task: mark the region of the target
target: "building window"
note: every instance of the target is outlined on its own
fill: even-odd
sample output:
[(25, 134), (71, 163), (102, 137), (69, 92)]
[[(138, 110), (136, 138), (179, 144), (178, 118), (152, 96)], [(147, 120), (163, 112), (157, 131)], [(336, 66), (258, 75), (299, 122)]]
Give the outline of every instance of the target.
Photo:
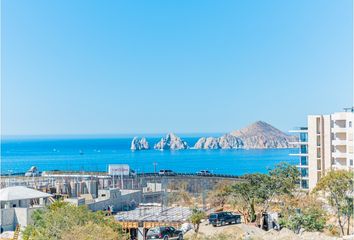
[(308, 169), (306, 168), (301, 168), (301, 177), (308, 177)]
[(308, 145), (301, 145), (300, 149), (300, 153), (307, 154), (308, 153), (307, 146)]
[(353, 166), (353, 159), (350, 159), (350, 166)]
[(308, 180), (301, 180), (301, 188), (304, 189), (308, 189), (309, 188), (308, 185)]
[(303, 166), (307, 166), (308, 164), (308, 160), (306, 156), (301, 156), (301, 165)]
[(317, 170), (321, 170), (321, 160), (317, 160)]
[(308, 134), (306, 133), (300, 133), (300, 142), (307, 142), (308, 140)]
[(353, 127), (352, 126), (352, 121), (349, 121), (349, 128)]

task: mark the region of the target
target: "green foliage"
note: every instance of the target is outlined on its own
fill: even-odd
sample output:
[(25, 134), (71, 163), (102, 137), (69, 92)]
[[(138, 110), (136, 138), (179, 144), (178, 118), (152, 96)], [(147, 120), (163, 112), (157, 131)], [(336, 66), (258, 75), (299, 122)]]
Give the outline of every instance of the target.
[(353, 172), (342, 170), (338, 170), (336, 171), (332, 171), (328, 172), (325, 176), (321, 178), (319, 182), (318, 182), (314, 191), (318, 192), (319, 191), (323, 191), (329, 194), (328, 196), (328, 200), (329, 202), (332, 206), (336, 206), (338, 204), (344, 203), (346, 198), (347, 197), (349, 192), (353, 191)]
[(230, 184), (230, 182), (224, 181), (217, 183), (216, 185), (211, 193), (209, 197), (209, 201), (213, 207), (224, 207), (225, 204), (230, 200), (230, 196), (232, 191)]
[[(34, 223), (26, 228), (23, 233), (24, 239), (29, 240), (35, 239), (42, 240), (53, 240), (68, 239), (63, 237), (67, 232), (70, 232), (74, 229), (83, 229), (88, 223), (95, 229), (95, 232), (104, 236), (107, 232), (107, 228), (109, 228), (113, 234), (113, 239), (126, 239), (127, 236), (122, 231), (121, 225), (114, 220), (113, 217), (106, 217), (103, 212), (92, 212), (85, 206), (77, 207), (67, 203), (61, 202), (56, 202), (44, 210), (34, 212), (32, 216)], [(86, 235), (82, 234), (82, 239), (91, 239), (89, 230)], [(100, 239), (110, 239), (112, 238), (102, 238)], [(76, 238), (76, 240), (80, 240), (80, 238)]]
[(244, 207), (247, 208), (249, 216), (251, 222), (254, 222), (256, 219), (255, 204), (261, 203), (265, 200), (267, 196), (266, 189), (265, 185), (269, 183), (269, 175), (263, 174), (251, 174), (244, 177), (245, 181), (237, 183), (232, 186), (232, 191), (233, 195), (239, 203), (247, 205)]
[(349, 234), (350, 220), (353, 215), (353, 200), (352, 195), (354, 186), (353, 181), (354, 175), (352, 171), (338, 170), (329, 172), (323, 177), (322, 177), (315, 187), (314, 192), (323, 192), (327, 198), (328, 202), (335, 210), (338, 224), (341, 230), (341, 234), (344, 235), (345, 233), (344, 229), (345, 221), (347, 222), (347, 234)]
[(269, 171), (270, 178), (271, 182), (269, 189), (275, 194), (282, 195), (280, 194), (292, 195), (293, 191), (296, 189), (300, 174), (296, 166), (291, 165), (287, 163), (279, 163), (275, 168)]
[(195, 209), (192, 209), (192, 213), (189, 219), (190, 221), (193, 225), (196, 233), (198, 233), (199, 229), (199, 224), (200, 226), (201, 220), (202, 220), (206, 218), (206, 216), (205, 212), (197, 208), (193, 208)]
[(103, 225), (99, 225), (92, 222), (89, 222), (84, 225), (79, 225), (75, 226), (68, 231), (63, 233), (62, 238), (62, 239), (69, 240), (76, 240), (80, 239), (85, 240), (98, 240), (96, 239), (105, 240), (118, 240), (117, 235), (113, 230), (113, 229), (108, 226)]
[(261, 173), (245, 175), (244, 177), (244, 181), (235, 184), (231, 187), (233, 196), (237, 200), (233, 201), (245, 205), (240, 208), (247, 208), (248, 210), (249, 221), (254, 222), (256, 219), (256, 209), (255, 211), (257, 205), (262, 205), (262, 209), (261, 212), (265, 212), (268, 208), (270, 203), (275, 197), (283, 195), (291, 195), (295, 188), (299, 177), (299, 173), (296, 167), (286, 163), (280, 163), (273, 169), (269, 171), (269, 174), (259, 174)]
[(303, 209), (301, 213), (298, 213), (294, 210), (289, 214), (286, 215), (280, 219), (280, 224), (283, 226), (296, 232), (297, 231), (301, 228), (303, 228), (307, 231), (323, 231), (324, 228), (326, 224), (326, 212), (319, 206), (313, 205), (309, 205), (309, 206)]

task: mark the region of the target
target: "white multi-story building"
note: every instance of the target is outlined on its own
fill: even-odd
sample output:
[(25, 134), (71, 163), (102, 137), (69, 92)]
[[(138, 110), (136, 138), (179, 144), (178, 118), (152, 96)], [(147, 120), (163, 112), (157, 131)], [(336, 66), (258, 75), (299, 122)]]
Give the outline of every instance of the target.
[(299, 135), (297, 142), (293, 142), (298, 148), (298, 152), (290, 154), (293, 156), (298, 156), (300, 161), (298, 166), (301, 174), (300, 179), (300, 188), (312, 190), (320, 178), (330, 170), (335, 169), (340, 169), (353, 170), (354, 152), (353, 154), (354, 142), (353, 138), (354, 132), (354, 107), (348, 108), (343, 112), (339, 112), (328, 115), (308, 115), (307, 126), (294, 130), (289, 131)]

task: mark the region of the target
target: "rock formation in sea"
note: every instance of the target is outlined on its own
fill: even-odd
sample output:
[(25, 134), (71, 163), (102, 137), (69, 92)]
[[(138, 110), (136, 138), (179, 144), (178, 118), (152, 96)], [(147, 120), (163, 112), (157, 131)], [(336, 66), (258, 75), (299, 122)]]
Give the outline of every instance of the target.
[(172, 150), (189, 149), (188, 144), (179, 137), (172, 133), (169, 133), (157, 143), (155, 144), (154, 148), (160, 150)]
[(203, 137), (199, 139), (194, 146), (195, 149), (218, 149), (220, 148), (219, 143), (217, 138), (211, 137)]
[(131, 143), (131, 150), (146, 150), (150, 148), (149, 145), (148, 141), (144, 137), (139, 139), (138, 137), (134, 137)]
[(243, 147), (243, 143), (241, 139), (237, 137), (230, 134), (226, 134), (219, 138), (218, 137), (219, 143), (219, 145), (221, 149), (236, 149), (241, 148)]
[(265, 122), (261, 121), (257, 121), (249, 126), (239, 130), (234, 131), (228, 134), (226, 134), (218, 138), (210, 137), (207, 138), (203, 137), (198, 140), (194, 147), (196, 149), (236, 149), (240, 148), (253, 149), (278, 148), (290, 148), (289, 142), (296, 139), (292, 136), (288, 135)]
[(230, 134), (239, 138), (243, 140), (244, 148), (256, 149), (275, 148), (290, 148), (289, 142), (295, 139), (294, 137), (284, 133), (278, 129), (265, 122), (261, 121), (258, 121), (242, 129), (231, 132)]
[(197, 142), (194, 147), (196, 149), (235, 149), (242, 148), (243, 146), (242, 140), (236, 137), (229, 134), (226, 134), (218, 138), (212, 137), (205, 138), (205, 137), (200, 138)]

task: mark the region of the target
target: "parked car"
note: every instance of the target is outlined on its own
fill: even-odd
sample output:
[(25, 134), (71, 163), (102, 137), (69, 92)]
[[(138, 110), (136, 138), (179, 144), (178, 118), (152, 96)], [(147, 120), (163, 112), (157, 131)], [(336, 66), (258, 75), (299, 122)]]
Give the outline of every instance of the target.
[(219, 213), (214, 213), (210, 214), (209, 219), (209, 224), (211, 224), (215, 227), (217, 226), (221, 226), (225, 224), (237, 223), (241, 223), (241, 215), (237, 215), (233, 214), (230, 212), (217, 212)]
[(202, 170), (198, 172), (195, 174), (202, 176), (211, 176), (212, 174), (210, 171), (206, 170)]
[(172, 239), (178, 240), (182, 240), (183, 238), (183, 234), (181, 230), (178, 230), (173, 227), (153, 227), (155, 228), (150, 228), (147, 233), (147, 238), (148, 240), (153, 239), (173, 240)]
[(175, 173), (171, 170), (160, 170), (159, 173), (159, 175), (170, 176), (176, 175), (176, 173)]

